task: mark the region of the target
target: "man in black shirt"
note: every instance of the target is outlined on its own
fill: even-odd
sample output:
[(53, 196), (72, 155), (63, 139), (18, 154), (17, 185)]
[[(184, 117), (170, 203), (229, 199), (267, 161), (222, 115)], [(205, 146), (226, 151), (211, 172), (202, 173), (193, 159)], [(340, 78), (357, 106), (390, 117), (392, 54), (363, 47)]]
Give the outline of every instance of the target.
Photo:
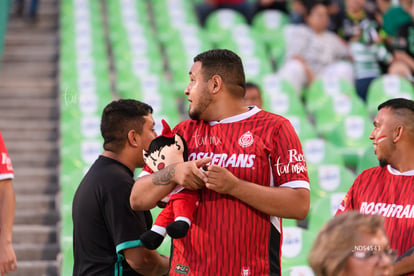
[(135, 169), (144, 166), (143, 149), (147, 149), (152, 139), (156, 137), (152, 115), (152, 106), (133, 100), (117, 100), (106, 106), (103, 112), (101, 123), (101, 133), (104, 139), (104, 151), (94, 163), (84, 177), (77, 190), (73, 202), (72, 210), (73, 222), (74, 270), (73, 275), (98, 275), (102, 276), (111, 275), (164, 275), (168, 273), (169, 260), (167, 256), (160, 255), (157, 251), (144, 248), (138, 237), (152, 226), (152, 217), (149, 211), (133, 211), (130, 206), (129, 197), (134, 182), (133, 173)]

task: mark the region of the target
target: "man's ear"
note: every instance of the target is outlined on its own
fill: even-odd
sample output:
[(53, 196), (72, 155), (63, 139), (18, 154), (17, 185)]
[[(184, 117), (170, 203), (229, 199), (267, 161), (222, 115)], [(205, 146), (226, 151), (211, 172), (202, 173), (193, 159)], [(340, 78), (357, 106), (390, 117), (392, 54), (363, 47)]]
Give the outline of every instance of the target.
[(138, 136), (136, 131), (134, 130), (129, 130), (127, 140), (128, 138), (128, 142), (131, 146), (136, 147), (138, 146), (137, 136)]
[(223, 83), (222, 84), (222, 80), (221, 76), (217, 75), (215, 75), (211, 78), (212, 86), (212, 91), (213, 93), (217, 93), (221, 88)]
[(401, 139), (404, 129), (404, 126), (402, 125), (400, 125), (396, 127), (393, 132), (393, 142), (395, 143), (399, 140)]

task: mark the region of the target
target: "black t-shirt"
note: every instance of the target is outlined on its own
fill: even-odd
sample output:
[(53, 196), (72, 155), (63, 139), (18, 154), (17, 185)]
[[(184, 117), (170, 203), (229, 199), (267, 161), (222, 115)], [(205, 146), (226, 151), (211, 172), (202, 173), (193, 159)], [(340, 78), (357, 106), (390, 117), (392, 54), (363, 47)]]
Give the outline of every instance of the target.
[[(133, 174), (128, 167), (113, 159), (100, 156), (91, 167), (81, 182), (77, 190), (73, 201), (72, 212), (74, 233), (73, 237), (74, 253), (74, 270), (73, 275), (98, 275), (102, 276), (114, 274), (117, 257), (116, 246), (137, 242), (141, 234), (152, 227), (152, 217), (150, 211), (136, 212), (131, 209), (129, 199), (132, 187), (134, 183)], [(128, 266), (127, 261), (123, 261), (123, 275), (139, 275)]]

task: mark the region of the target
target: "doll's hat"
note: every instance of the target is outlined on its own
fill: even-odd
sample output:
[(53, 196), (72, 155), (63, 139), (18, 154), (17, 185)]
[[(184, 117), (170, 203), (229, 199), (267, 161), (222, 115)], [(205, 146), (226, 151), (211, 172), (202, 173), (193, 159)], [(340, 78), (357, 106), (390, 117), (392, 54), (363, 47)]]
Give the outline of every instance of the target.
[(163, 128), (162, 132), (160, 136), (168, 137), (170, 138), (174, 137), (174, 134), (172, 132), (170, 127), (167, 122), (163, 119), (161, 120), (163, 127)]

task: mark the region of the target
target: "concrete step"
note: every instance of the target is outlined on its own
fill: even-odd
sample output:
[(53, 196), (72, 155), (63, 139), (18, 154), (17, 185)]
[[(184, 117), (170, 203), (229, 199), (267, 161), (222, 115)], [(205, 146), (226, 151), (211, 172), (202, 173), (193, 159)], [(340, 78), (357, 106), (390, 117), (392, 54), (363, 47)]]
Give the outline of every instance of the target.
[[(61, 274), (58, 271), (58, 262), (56, 261), (23, 261), (19, 262), (18, 260), (17, 270), (14, 272), (7, 274), (7, 276), (57, 276)], [(71, 276), (69, 275), (61, 275), (64, 276)]]
[(36, 34), (30, 33), (24, 33), (16, 32), (14, 33), (9, 33), (5, 38), (4, 44), (6, 48), (11, 47), (17, 47), (23, 45), (57, 45), (58, 43), (58, 37), (54, 34), (49, 32), (45, 33)]
[(3, 62), (22, 62), (26, 61), (31, 62), (45, 62), (43, 61), (55, 62), (57, 61), (58, 53), (56, 47), (49, 47), (45, 46), (44, 48), (39, 46), (35, 47), (34, 45), (30, 47), (17, 47), (13, 50), (5, 49), (3, 53), (2, 58)]
[(23, 261), (38, 260), (48, 260), (55, 261), (60, 250), (58, 243), (42, 244), (28, 244), (15, 244), (13, 245), (16, 255), (18, 262), (18, 264)]
[(57, 210), (38, 210), (27, 209), (23, 210), (17, 210), (15, 213), (14, 225), (31, 224), (35, 224), (50, 225), (52, 226), (57, 224), (60, 218), (60, 215)]
[(13, 183), (14, 183), (14, 190), (16, 195), (19, 194), (23, 195), (25, 194), (29, 194), (36, 195), (34, 194), (55, 195), (59, 190), (59, 189), (58, 185), (52, 182), (42, 181), (36, 181), (33, 179), (29, 182), (27, 182), (17, 181), (18, 176), (16, 176)]
[(43, 98), (39, 99), (32, 97), (34, 98), (15, 98), (7, 100), (4, 100), (0, 101), (0, 107), (2, 111), (1, 110), (2, 113), (5, 108), (11, 109), (22, 108), (36, 108), (40, 110), (41, 111), (45, 109), (56, 109), (57, 102), (56, 99), (52, 98)]
[[(19, 130), (13, 130), (7, 129), (7, 132), (2, 132), (3, 139), (6, 141), (6, 145), (11, 144), (11, 142), (9, 144), (8, 141), (11, 141), (44, 141), (42, 140), (58, 141), (58, 135), (59, 135), (58, 131), (53, 129), (48, 131), (38, 130), (27, 130), (23, 129)], [(2, 126), (0, 126), (0, 129), (2, 129)]]
[(46, 211), (51, 211), (56, 210), (56, 200), (54, 195), (16, 195), (16, 212), (19, 211), (27, 210)]
[[(32, 97), (37, 96), (41, 98), (48, 97), (52, 95), (56, 95), (57, 91), (58, 84), (56, 79), (48, 78), (37, 79), (36, 81), (24, 79), (20, 79), (17, 83), (15, 79), (3, 78), (0, 83), (0, 95), (3, 97), (11, 97), (15, 98), (26, 97)], [(4, 62), (2, 66), (4, 68)], [(0, 75), (1, 77), (1, 70)]]
[(13, 225), (13, 244), (38, 244), (57, 243), (57, 226), (41, 225)]
[[(22, 78), (33, 78), (37, 80), (39, 78), (51, 77), (52, 78), (56, 77), (57, 73), (57, 69), (55, 64), (52, 64), (48, 62), (43, 62), (40, 61), (36, 62), (9, 62), (2, 66), (0, 73), (1, 78), (14, 78), (19, 81)], [(17, 45), (12, 47), (18, 47)]]
[(59, 125), (59, 121), (44, 121), (40, 124), (36, 124), (30, 121), (10, 120), (5, 120), (1, 118), (2, 114), (1, 110), (0, 112), (0, 126), (3, 128), (7, 128), (9, 132), (9, 130), (32, 130), (36, 129), (46, 131), (57, 131)]
[(39, 141), (28, 143), (24, 141), (15, 141), (9, 145), (7, 145), (7, 149), (9, 153), (20, 154), (24, 154), (28, 152), (31, 153), (35, 152), (39, 154), (46, 155), (50, 153), (55, 153), (59, 148), (56, 142), (54, 141)]
[[(48, 107), (42, 108), (27, 106), (29, 107), (2, 107), (2, 118), (8, 118), (12, 120), (33, 120), (37, 121), (42, 120), (59, 118), (59, 112), (56, 106), (54, 107)], [(0, 100), (1, 103), (1, 97)]]
[(30, 33), (34, 34), (55, 32), (58, 27), (58, 23), (56, 11), (53, 11), (48, 14), (39, 15), (38, 20), (34, 21), (29, 20), (26, 18), (21, 17), (17, 17), (13, 15), (10, 16), (7, 26), (7, 31), (6, 36), (13, 35), (13, 33), (18, 33), (23, 34)]

